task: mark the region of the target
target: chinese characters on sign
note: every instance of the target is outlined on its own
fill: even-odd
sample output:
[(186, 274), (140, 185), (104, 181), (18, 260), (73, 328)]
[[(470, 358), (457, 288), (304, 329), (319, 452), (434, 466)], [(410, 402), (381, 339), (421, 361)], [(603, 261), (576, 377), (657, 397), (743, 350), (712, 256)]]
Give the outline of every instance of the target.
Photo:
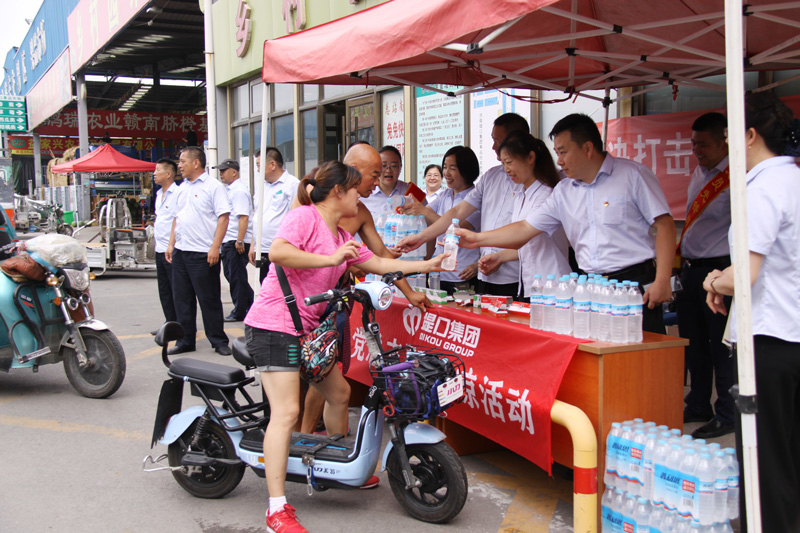
[(382, 117), (382, 146), (390, 145), (396, 147), (404, 155), (405, 142), (404, 105), (403, 90), (401, 89), (382, 93), (381, 97)]
[(250, 19), (251, 9), (246, 0), (239, 0), (235, 22), (236, 24), (236, 31), (235, 36), (239, 46), (236, 51), (237, 57), (244, 57), (247, 53), (250, 44), (252, 29), (252, 24)]
[(286, 29), (288, 34), (304, 29), (306, 24), (306, 0), (283, 0), (282, 16), (286, 23)]
[[(416, 88), (417, 102), (417, 125), (416, 129), (417, 143), (417, 176), (422, 176), (425, 167), (430, 164), (441, 164), (444, 153), (451, 147), (464, 144), (465, 133), (464, 106), (464, 96), (451, 96), (424, 89)], [(455, 90), (456, 87), (442, 85), (435, 88), (445, 91)]]
[[(183, 130), (187, 126), (198, 132), (207, 132), (206, 115), (194, 115), (146, 112), (102, 111), (88, 111), (89, 137), (102, 137), (107, 130), (115, 137), (154, 138), (181, 140), (184, 134)], [(37, 132), (44, 135), (76, 135), (78, 126), (77, 110), (65, 110), (48, 120), (37, 128)]]
[(482, 173), (498, 164), (496, 154), (492, 149), (492, 140), (489, 134), (496, 118), (505, 113), (513, 112), (522, 116), (530, 122), (530, 104), (509, 95), (517, 95), (530, 96), (530, 90), (514, 89), (504, 89), (503, 93), (495, 90), (480, 91), (470, 94), (470, 133), (471, 147), (478, 157), (479, 165)]

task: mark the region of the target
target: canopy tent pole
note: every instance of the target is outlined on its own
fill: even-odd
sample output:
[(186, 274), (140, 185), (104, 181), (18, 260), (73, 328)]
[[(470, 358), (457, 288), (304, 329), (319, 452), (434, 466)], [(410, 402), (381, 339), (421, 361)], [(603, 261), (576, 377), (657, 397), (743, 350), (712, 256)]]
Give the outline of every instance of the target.
[(610, 107), (611, 103), (610, 94), (610, 88), (606, 86), (605, 91), (605, 97), (603, 102), (604, 112), (602, 138), (604, 149), (607, 145), (608, 133), (608, 127)]
[(265, 203), (263, 198), (266, 162), (265, 160), (267, 144), (268, 122), (267, 110), (269, 109), (269, 85), (265, 82), (262, 94), (262, 107), (260, 149), (261, 164), (257, 166), (255, 190), (255, 196), (258, 200), (258, 210), (256, 214), (256, 219), (254, 231), (254, 239), (253, 246), (256, 264), (260, 266), (262, 229), (265, 209)]
[(752, 330), (750, 273), (747, 214), (746, 183), (743, 48), (743, 29), (742, 0), (725, 0), (725, 16), (726, 70), (731, 210), (733, 245), (732, 263), (735, 267), (734, 289), (735, 293), (738, 366), (739, 378), (739, 398), (737, 402), (741, 411), (743, 455), (740, 459), (743, 467), (748, 532), (761, 533), (761, 519), (755, 410), (742, 407), (748, 403), (741, 400), (755, 399), (756, 391)]

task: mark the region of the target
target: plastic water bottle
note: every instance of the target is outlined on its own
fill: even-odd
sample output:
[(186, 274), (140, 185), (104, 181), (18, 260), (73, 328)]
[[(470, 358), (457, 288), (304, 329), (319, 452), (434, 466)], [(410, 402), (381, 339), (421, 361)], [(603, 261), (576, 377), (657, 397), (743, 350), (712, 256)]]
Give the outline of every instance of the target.
[(736, 451), (732, 448), (725, 448), (725, 457), (728, 467), (728, 479), (727, 502), (726, 506), (728, 515), (728, 519), (736, 519), (739, 515), (739, 464), (736, 457)]
[(612, 292), (609, 281), (603, 281), (598, 302), (598, 338), (602, 341), (611, 341), (611, 304)]
[(734, 533), (731, 524), (727, 521), (715, 523), (712, 529), (712, 533)]
[(542, 320), (543, 306), (542, 297), (543, 286), (541, 274), (536, 274), (531, 285), (530, 296), (530, 327), (541, 330), (543, 327)]
[(665, 509), (664, 517), (661, 525), (662, 533), (673, 533), (675, 527), (677, 523), (677, 514), (674, 510)]
[(655, 467), (667, 467), (667, 458), (669, 454), (670, 447), (666, 439), (661, 438), (657, 441), (653, 457), (653, 466), (654, 470), (650, 485), (651, 485), (651, 499), (655, 505), (663, 506), (665, 502), (665, 495), (661, 484), (655, 482)]
[[(679, 444), (671, 444), (669, 453), (667, 457), (667, 468), (676, 472), (680, 472), (680, 466), (684, 455), (682, 446)], [(665, 489), (664, 490), (664, 502), (666, 507), (677, 511), (680, 503), (680, 494), (676, 494)]]
[(611, 307), (612, 320), (611, 329), (611, 341), (617, 343), (625, 343), (628, 339), (627, 323), (628, 307), (628, 296), (624, 291), (622, 284), (617, 284), (614, 289), (612, 296)]
[(623, 527), (624, 507), (625, 499), (625, 493), (621, 488), (617, 487), (614, 491), (614, 496), (612, 509), (613, 511), (613, 526), (612, 531), (615, 533), (623, 533)]
[(713, 455), (712, 465), (712, 469), (714, 473), (714, 508), (713, 519), (714, 523), (723, 522), (728, 519), (727, 500), (728, 474), (728, 465), (725, 459), (725, 452), (721, 450), (716, 450)]
[(630, 445), (633, 440), (633, 426), (629, 423), (623, 423), (620, 439), (620, 444), (617, 448), (617, 474), (619, 478), (618, 486), (624, 490), (629, 492), (630, 468)]
[(580, 276), (574, 291), (573, 298), (573, 336), (584, 339), (590, 339), (590, 325), (591, 303), (590, 295), (587, 291), (588, 288), (586, 276)]
[(385, 233), (386, 219), (388, 215), (388, 212), (384, 211), (379, 213), (375, 221), (376, 230), (378, 234), (381, 238), (383, 243), (386, 243), (384, 236)]
[(596, 339), (596, 316), (597, 312), (596, 291), (596, 287), (594, 278), (594, 274), (590, 274), (586, 283), (586, 293), (590, 303), (589, 322), (589, 339)]
[(696, 496), (697, 498), (696, 486), (686, 481), (691, 478), (696, 478), (696, 471), (698, 463), (697, 451), (692, 448), (684, 448), (684, 456), (680, 465), (680, 469), (682, 480), (682, 488), (680, 501), (678, 507), (679, 514), (696, 517)]
[(702, 453), (697, 466), (696, 475), (699, 482), (698, 493), (698, 513), (697, 520), (703, 525), (712, 525), (714, 521), (714, 493), (715, 473), (712, 466), (712, 460), (710, 454), (706, 453)]
[(556, 288), (555, 315), (555, 332), (564, 335), (572, 335), (572, 295), (570, 290), (569, 279), (569, 275), (563, 275), (560, 280)]
[(459, 238), (455, 232), (459, 225), (459, 219), (453, 217), (451, 224), (448, 228), (445, 236), (444, 253), (448, 253), (451, 255), (443, 260), (442, 265), (443, 270), (455, 271), (456, 267), (458, 247)]
[(429, 288), (435, 290), (440, 290), (440, 272), (430, 272), (428, 281), (429, 283)]
[(642, 294), (639, 290), (639, 282), (631, 282), (631, 287), (628, 291), (628, 342), (638, 343), (642, 341), (643, 302)]
[(622, 532), (633, 531), (635, 528), (635, 516), (637, 501), (636, 496), (630, 493), (625, 493), (625, 496), (622, 514), (623, 516), (622, 525), (623, 527)]
[(654, 428), (650, 428), (646, 434), (646, 439), (644, 451), (644, 455), (642, 460), (643, 480), (643, 486), (641, 495), (649, 500), (653, 499), (654, 464), (654, 459), (656, 446), (658, 439), (658, 431)]
[(610, 485), (606, 485), (605, 490), (602, 496), (601, 503), (602, 514), (601, 523), (601, 532), (607, 532), (612, 531), (613, 527), (613, 507), (614, 487)]
[[(427, 224), (423, 215), (419, 215), (417, 218), (417, 222), (415, 230), (415, 235), (420, 233), (427, 228)], [(427, 252), (426, 246), (421, 246), (416, 249), (416, 260), (424, 260)]]
[(691, 533), (690, 522), (689, 518), (682, 516), (679, 514), (677, 518), (676, 524), (674, 530), (675, 533)]
[(636, 533), (650, 533), (650, 522), (652, 514), (652, 511), (650, 503), (645, 497), (638, 497), (634, 514), (635, 530)]
[(573, 272), (569, 274), (569, 283), (570, 289), (572, 293), (573, 295), (574, 293), (575, 288), (576, 288), (579, 277), (580, 277), (578, 273), (574, 272)]
[(543, 289), (543, 297), (542, 301), (543, 305), (543, 312), (542, 329), (545, 331), (555, 331), (555, 315), (556, 293), (556, 288), (555, 275), (551, 274), (547, 276)]
[(608, 485), (617, 486), (619, 481), (617, 477), (617, 458), (616, 447), (622, 432), (621, 424), (618, 422), (613, 422), (612, 427), (607, 437), (605, 463), (604, 483), (607, 487)]
[(395, 195), (387, 198), (387, 203), (391, 206), (391, 210), (393, 211), (402, 206), (411, 202), (406, 196), (399, 195)]
[(663, 522), (665, 518), (666, 512), (664, 508), (653, 503), (649, 523), (649, 533), (664, 533), (663, 528)]

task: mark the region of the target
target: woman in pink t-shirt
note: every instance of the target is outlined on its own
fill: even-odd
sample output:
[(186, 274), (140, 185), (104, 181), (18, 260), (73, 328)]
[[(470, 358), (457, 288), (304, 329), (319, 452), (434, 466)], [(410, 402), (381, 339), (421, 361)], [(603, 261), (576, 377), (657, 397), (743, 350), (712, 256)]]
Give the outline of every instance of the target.
[[(310, 196), (311, 203), (289, 211), (284, 218), (272, 244), (269, 255), (272, 263), (282, 266), (297, 302), (334, 287), (347, 268), (357, 264), (362, 271), (381, 274), (392, 271), (415, 272), (439, 271), (444, 255), (425, 261), (402, 261), (375, 256), (364, 246), (352, 240), (352, 236), (337, 226), (341, 218), (356, 216), (358, 209), (360, 175), (357, 170), (338, 162), (327, 162), (320, 167), (314, 178), (303, 178), (298, 187), (298, 195)], [(266, 477), (270, 498), (270, 507), (267, 514), (267, 526), (273, 531), (305, 531), (296, 521), (293, 508), (286, 503), (284, 488), (291, 433), (298, 419), (300, 391), (300, 347), (293, 321), (274, 269), (270, 270), (262, 285), (261, 290), (244, 321), (247, 346), (261, 373), (261, 380), (270, 404), (271, 415), (264, 439), (264, 450)], [(337, 365), (322, 382), (312, 385), (323, 395), (329, 405), (324, 417), (328, 434), (347, 434), (349, 387)], [(314, 329), (326, 307), (325, 303), (310, 306), (297, 305), (305, 334)], [(313, 187), (308, 193), (307, 184)]]

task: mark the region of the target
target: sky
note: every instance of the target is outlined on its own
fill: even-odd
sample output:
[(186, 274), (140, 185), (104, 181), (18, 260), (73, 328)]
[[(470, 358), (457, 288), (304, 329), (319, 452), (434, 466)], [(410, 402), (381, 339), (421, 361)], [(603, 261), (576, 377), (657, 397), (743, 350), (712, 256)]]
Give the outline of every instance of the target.
[[(25, 19), (33, 19), (43, 3), (43, 0), (0, 0), (0, 13), (3, 19), (2, 30), (0, 33), (0, 64), (5, 61), (6, 53), (14, 46), (20, 46), (30, 27), (26, 24)], [(0, 72), (0, 79), (5, 74)]]

